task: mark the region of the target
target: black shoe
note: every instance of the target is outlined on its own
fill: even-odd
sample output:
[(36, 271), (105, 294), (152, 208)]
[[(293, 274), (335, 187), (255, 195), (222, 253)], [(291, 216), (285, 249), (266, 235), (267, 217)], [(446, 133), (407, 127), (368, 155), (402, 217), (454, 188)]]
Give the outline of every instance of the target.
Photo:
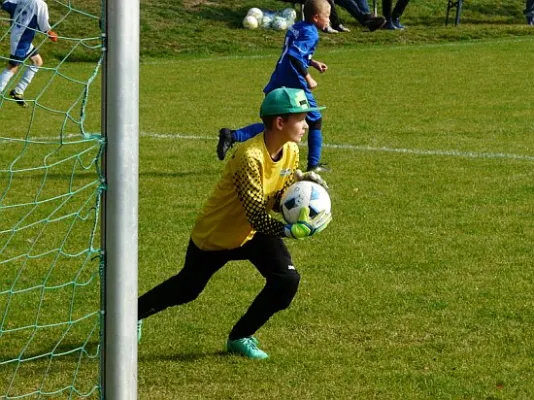
[(217, 153), (219, 160), (223, 161), (228, 151), (233, 145), (235, 141), (233, 137), (233, 131), (227, 128), (223, 128), (219, 130), (219, 138), (217, 146)]
[(397, 30), (400, 28), (398, 28), (390, 21), (388, 21), (383, 27), (382, 29), (387, 30)]
[(313, 166), (308, 166), (307, 171), (308, 172), (322, 173), (323, 172), (331, 172), (331, 169), (327, 167), (327, 164), (321, 163), (318, 164)]
[(395, 27), (396, 29), (403, 30), (406, 28), (403, 24), (400, 23), (400, 18), (396, 18), (394, 16), (391, 22)]
[(385, 18), (380, 16), (376, 17), (370, 16), (366, 18), (364, 25), (367, 29), (368, 27), (369, 31), (373, 32), (377, 30), (382, 28), (386, 23), (386, 19)]
[(11, 92), (9, 94), (11, 98), (15, 100), (18, 105), (22, 107), (27, 107), (27, 106), (26, 102), (25, 102), (22, 94), (19, 94), (14, 91), (16, 90), (11, 90)]
[(527, 16), (526, 19), (527, 25), (534, 26), (534, 16)]

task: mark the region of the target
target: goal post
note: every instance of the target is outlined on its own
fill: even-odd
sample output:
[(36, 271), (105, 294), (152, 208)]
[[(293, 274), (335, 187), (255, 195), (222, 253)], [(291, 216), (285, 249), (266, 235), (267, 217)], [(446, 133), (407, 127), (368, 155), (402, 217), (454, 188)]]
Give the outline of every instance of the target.
[[(139, 102), (139, 48), (140, 0), (40, 1), (11, 2), (16, 7), (0, 11), (0, 172), (0, 399), (80, 399), (135, 400), (137, 396), (137, 309)], [(38, 66), (27, 56), (14, 74), (8, 67), (11, 35), (21, 27), (32, 33), (32, 43), (46, 61)], [(60, 39), (53, 43), (33, 25), (37, 14), (44, 19), (45, 11)], [(16, 19), (28, 13), (24, 6), (36, 15), (27, 21)], [(97, 78), (101, 74), (101, 88)]]
[(102, 126), (106, 147), (103, 163), (106, 179), (106, 189), (103, 200), (102, 225), (102, 242), (105, 263), (104, 294), (104, 333), (102, 386), (104, 399), (123, 400), (133, 400), (137, 398), (137, 303), (138, 287), (137, 283), (138, 267), (138, 182), (139, 160), (139, 56), (140, 0), (107, 0), (104, 20), (104, 42), (105, 50), (103, 74), (102, 113)]

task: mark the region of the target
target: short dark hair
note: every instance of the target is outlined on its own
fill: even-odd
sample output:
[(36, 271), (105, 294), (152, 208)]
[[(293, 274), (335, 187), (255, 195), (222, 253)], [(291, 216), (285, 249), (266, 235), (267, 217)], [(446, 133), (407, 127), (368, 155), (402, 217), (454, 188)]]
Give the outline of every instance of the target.
[(265, 116), (261, 117), (266, 130), (271, 130), (273, 126), (273, 124), (276, 118), (281, 117), (285, 123), (289, 118), (290, 114), (282, 114), (284, 115)]
[(313, 21), (313, 17), (318, 14), (323, 10), (326, 5), (331, 5), (325, 0), (307, 0), (304, 5), (304, 18), (306, 22), (312, 23)]

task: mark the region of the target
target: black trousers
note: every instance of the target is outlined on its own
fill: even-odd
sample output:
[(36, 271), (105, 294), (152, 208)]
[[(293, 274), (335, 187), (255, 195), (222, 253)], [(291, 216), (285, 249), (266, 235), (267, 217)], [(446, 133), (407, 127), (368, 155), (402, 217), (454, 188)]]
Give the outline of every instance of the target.
[(383, 0), (382, 3), (383, 14), (387, 21), (392, 21), (392, 19), (401, 18), (399, 17), (403, 14), (406, 7), (410, 0), (398, 0), (395, 5), (395, 6), (392, 12), (392, 0)]
[(185, 259), (185, 265), (179, 273), (150, 290), (138, 299), (138, 319), (143, 319), (169, 307), (187, 303), (197, 298), (203, 290), (212, 276), (229, 261), (236, 260), (250, 260), (266, 280), (264, 288), (259, 293), (247, 311), (236, 324), (230, 333), (230, 339), (235, 340), (253, 335), (263, 325), (277, 312), (288, 307), (296, 294), (299, 285), (300, 277), (293, 264), (289, 251), (281, 239), (256, 232), (254, 238), (241, 247), (236, 249), (219, 251), (204, 251), (200, 249), (190, 240)]

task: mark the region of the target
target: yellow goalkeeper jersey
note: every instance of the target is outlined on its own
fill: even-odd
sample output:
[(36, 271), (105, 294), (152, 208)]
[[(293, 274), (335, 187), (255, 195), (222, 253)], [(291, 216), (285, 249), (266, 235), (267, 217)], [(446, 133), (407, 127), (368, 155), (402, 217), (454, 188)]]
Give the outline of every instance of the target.
[(284, 236), (284, 224), (270, 215), (270, 211), (279, 204), (281, 193), (294, 182), (294, 171), (298, 168), (299, 158), (299, 151), (296, 143), (289, 142), (284, 145), (281, 158), (277, 161), (272, 160), (265, 145), (263, 132), (240, 145), (226, 165), (221, 178), (203, 208), (192, 231), (191, 237), (196, 246), (203, 250), (218, 250), (233, 249), (241, 246), (251, 239), (256, 232), (260, 232), (270, 235), (280, 237)]

